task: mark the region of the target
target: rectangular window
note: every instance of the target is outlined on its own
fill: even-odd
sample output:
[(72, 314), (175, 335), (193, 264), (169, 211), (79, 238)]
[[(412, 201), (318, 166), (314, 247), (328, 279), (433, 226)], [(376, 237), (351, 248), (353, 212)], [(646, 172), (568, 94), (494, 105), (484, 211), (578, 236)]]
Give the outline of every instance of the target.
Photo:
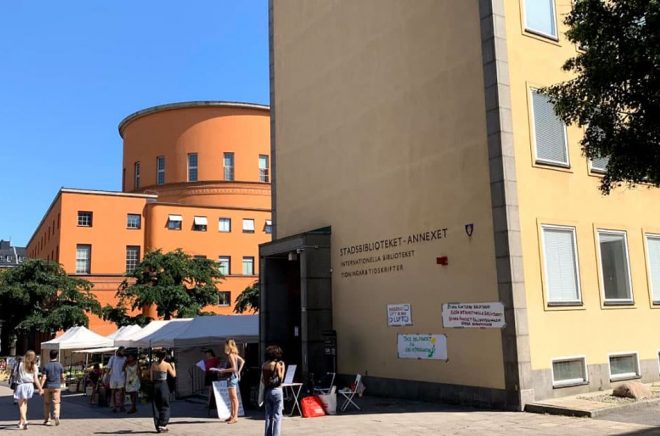
[(268, 234), (271, 234), (272, 232), (272, 221), (270, 220), (266, 220), (264, 226), (264, 232)]
[(227, 291), (220, 291), (218, 292), (219, 296), (219, 300), (218, 305), (221, 306), (230, 306), (231, 304), (231, 292)]
[(244, 217), (243, 222), (243, 228), (242, 226), (243, 233), (254, 233), (255, 229), (254, 223), (254, 219), (245, 219)]
[(93, 213), (88, 211), (78, 211), (77, 225), (81, 227), (92, 227), (92, 223)]
[(218, 227), (218, 231), (223, 232), (231, 232), (231, 218), (227, 218), (221, 217), (220, 219), (219, 217)]
[(601, 271), (601, 274), (605, 303), (615, 304), (620, 303), (632, 303), (632, 297), (628, 258), (626, 234), (622, 232), (602, 231), (598, 230)]
[(554, 0), (525, 0), (525, 28), (526, 30), (540, 35), (547, 36), (553, 39), (557, 40), (557, 32), (555, 18), (555, 7)]
[(618, 354), (613, 354), (609, 356), (610, 380), (613, 381), (635, 378), (640, 377), (638, 356), (637, 353), (620, 353)]
[(601, 173), (605, 173), (607, 170), (607, 166), (609, 161), (609, 157), (602, 157), (600, 158), (596, 158), (591, 160), (591, 171), (594, 172)]
[(180, 215), (169, 215), (168, 218), (167, 226), (168, 230), (181, 230), (182, 228), (182, 216)]
[(650, 283), (652, 294), (652, 300), (654, 304), (660, 304), (660, 235), (646, 235), (648, 258), (648, 267), (651, 285)]
[(552, 361), (552, 367), (553, 387), (560, 387), (571, 386), (588, 383), (588, 379), (585, 360), (584, 357), (572, 357), (568, 358), (561, 358)]
[(126, 246), (126, 273), (130, 273), (134, 271), (139, 261), (140, 257), (140, 246)]
[(90, 274), (91, 256), (91, 245), (85, 244), (78, 244), (76, 247), (76, 274)]
[(141, 162), (137, 161), (134, 164), (134, 190), (138, 190), (140, 187), (140, 163)]
[(269, 182), (269, 159), (267, 155), (259, 155), (259, 181), (262, 182)]
[(219, 270), (222, 275), (227, 276), (231, 274), (231, 257), (229, 256), (220, 256), (218, 260), (219, 266)]
[(208, 217), (196, 216), (194, 218), (192, 230), (195, 231), (203, 231), (203, 232), (207, 231), (207, 227), (208, 223), (207, 218)]
[(130, 229), (140, 229), (141, 225), (141, 215), (137, 214), (127, 214), (127, 228)]
[(224, 155), (223, 160), (224, 176), (224, 180), (229, 181), (234, 181), (234, 152), (225, 152)]
[(537, 90), (531, 90), (535, 149), (536, 151), (536, 161), (540, 163), (568, 167), (569, 163), (567, 146), (565, 125), (556, 114), (553, 106), (545, 95), (540, 94)]
[(243, 275), (254, 275), (254, 257), (243, 257), (243, 269), (242, 271)]
[(576, 246), (575, 229), (567, 227), (543, 226), (543, 248), (547, 297), (548, 304), (575, 304), (581, 302)]
[(188, 182), (196, 182), (198, 179), (198, 157), (197, 153), (189, 153), (188, 156)]
[(165, 183), (165, 157), (163, 156), (158, 156), (157, 159), (157, 179), (156, 181), (157, 185), (161, 185)]

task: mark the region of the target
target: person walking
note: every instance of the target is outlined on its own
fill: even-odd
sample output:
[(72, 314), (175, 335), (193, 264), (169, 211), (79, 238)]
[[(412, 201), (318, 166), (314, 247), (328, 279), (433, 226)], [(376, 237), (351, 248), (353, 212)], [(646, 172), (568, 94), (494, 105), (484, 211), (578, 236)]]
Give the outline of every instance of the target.
[(124, 369), (126, 361), (126, 358), (124, 354), (124, 347), (119, 347), (114, 356), (111, 357), (108, 363), (109, 382), (111, 391), (112, 399), (113, 412), (125, 412), (124, 403), (124, 389), (126, 381), (126, 375)]
[(18, 401), (19, 417), (18, 429), (24, 430), (28, 429), (27, 413), (28, 407), (28, 400), (32, 398), (36, 386), (40, 395), (43, 394), (43, 389), (38, 376), (39, 371), (36, 362), (36, 355), (34, 351), (30, 350), (25, 353), (23, 361), (18, 368), (17, 386), (13, 396)]
[(168, 376), (176, 377), (176, 371), (174, 363), (169, 363), (165, 361), (166, 353), (163, 349), (156, 352), (156, 361), (153, 362), (150, 369), (150, 376), (153, 383), (153, 405), (154, 421), (157, 433), (169, 431), (167, 427), (170, 417), (170, 391), (167, 380)]
[(228, 392), (230, 400), (230, 417), (224, 421), (230, 424), (234, 424), (237, 422), (238, 412), (238, 391), (239, 376), (245, 360), (240, 356), (234, 339), (227, 339), (225, 343), (224, 351), (227, 356), (225, 368), (216, 370), (221, 374), (230, 374), (227, 383)]
[(141, 386), (139, 374), (139, 365), (135, 355), (132, 353), (128, 354), (124, 369), (126, 376), (125, 392), (129, 394), (131, 401), (131, 408), (128, 412), (128, 414), (133, 414), (137, 412), (137, 407), (138, 393)]
[[(17, 356), (12, 367), (11, 372), (9, 383), (11, 390), (15, 392), (18, 384), (19, 374), (19, 368), (23, 360), (23, 356)], [(18, 404), (18, 401), (15, 397), (13, 400), (14, 404)]]
[(284, 379), (285, 365), (281, 358), (283, 353), (281, 348), (276, 345), (272, 345), (266, 348), (266, 360), (261, 368), (262, 372), (262, 381), (265, 389), (264, 393), (265, 411), (265, 436), (280, 436), (283, 407), (283, 391), (281, 385)]
[[(58, 360), (58, 350), (51, 350), (49, 353), (50, 360), (43, 368), (42, 376), (40, 381), (44, 389), (43, 401), (44, 417), (44, 425), (51, 425), (51, 416), (56, 426), (60, 424), (61, 388), (65, 380), (64, 375), (64, 368)], [(51, 410), (51, 403), (52, 405), (52, 413)]]

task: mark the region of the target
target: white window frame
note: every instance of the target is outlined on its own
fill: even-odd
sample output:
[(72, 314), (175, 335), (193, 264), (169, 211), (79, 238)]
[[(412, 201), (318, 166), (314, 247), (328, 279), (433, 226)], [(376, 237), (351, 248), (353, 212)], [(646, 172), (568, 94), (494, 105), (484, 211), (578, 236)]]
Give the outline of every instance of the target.
[[(218, 231), (221, 232), (226, 233), (230, 233), (231, 231), (232, 223), (232, 219), (229, 217), (220, 217), (218, 220)], [(228, 223), (228, 229), (223, 231), (222, 226), (223, 220)]]
[[(231, 274), (231, 256), (220, 256), (218, 257), (219, 271), (225, 276), (230, 276)], [(223, 258), (227, 260), (227, 273), (225, 274), (222, 270), (222, 262)]]
[[(604, 305), (629, 305), (634, 304), (634, 294), (632, 284), (632, 273), (630, 267), (629, 251), (626, 231), (603, 229), (598, 227), (596, 230), (598, 253), (598, 268), (601, 291)], [(602, 268), (602, 258), (600, 238), (600, 233), (619, 235), (623, 235), (624, 239), (625, 253), (628, 276), (628, 284), (630, 295), (630, 297), (625, 299), (617, 299), (607, 298), (605, 290), (604, 279), (604, 272)]]
[[(552, 382), (553, 388), (559, 388), (573, 386), (584, 385), (589, 384), (589, 378), (587, 361), (585, 355), (579, 355), (575, 356), (568, 356), (553, 358), (551, 360), (551, 366)], [(555, 380), (554, 363), (559, 362), (576, 361), (580, 359), (583, 363), (583, 379)]]
[[(183, 217), (181, 215), (171, 214), (169, 216), (168, 214), (167, 229), (170, 230), (182, 230)], [(179, 223), (178, 227), (174, 228), (170, 227), (170, 222), (177, 222)]]
[[(76, 244), (76, 255), (75, 259), (76, 265), (76, 274), (91, 274), (91, 268), (92, 248), (91, 244)], [(85, 259), (79, 258), (78, 253), (79, 248), (87, 247), (87, 258)], [(84, 271), (78, 268), (78, 261), (86, 261), (86, 267)]]
[[(270, 180), (270, 176), (269, 172), (270, 164), (269, 160), (270, 160), (268, 155), (262, 155), (260, 154), (258, 158), (259, 174), (259, 181), (263, 183), (268, 183)], [(265, 159), (265, 167), (261, 167), (262, 159)]]
[(231, 291), (218, 290), (219, 294), (228, 294), (228, 302), (227, 304), (223, 304), (220, 302), (220, 298), (219, 301), (218, 306), (221, 307), (227, 307), (231, 306)]
[(195, 231), (206, 232), (208, 227), (208, 220), (206, 216), (194, 216), (193, 221), (193, 225), (192, 230)]
[[(654, 233), (650, 233), (644, 232), (644, 241), (646, 253), (646, 263), (648, 278), (649, 288), (651, 303), (654, 305), (660, 305), (660, 296), (656, 299), (653, 292), (655, 284), (653, 280), (651, 260), (649, 249), (649, 239), (652, 239), (660, 241), (660, 234)], [(656, 278), (660, 281), (660, 277)]]
[[(165, 184), (165, 161), (166, 163), (165, 156), (160, 155), (162, 156), (157, 156), (157, 163), (156, 167), (157, 171), (156, 178), (156, 183), (157, 185), (161, 185)], [(162, 169), (161, 166), (161, 161), (162, 163)]]
[[(641, 371), (640, 366), (639, 353), (635, 351), (629, 351), (631, 352), (626, 352), (608, 353), (608, 370), (610, 381), (620, 381), (625, 380), (636, 379), (641, 377)], [(636, 373), (627, 373), (616, 375), (612, 375), (611, 360), (612, 357), (619, 357), (621, 356), (635, 356), (636, 369)]]
[(527, 2), (530, 0), (525, 0), (522, 2), (523, 6), (523, 23), (525, 32), (531, 33), (531, 34), (547, 38), (555, 42), (559, 41), (559, 36), (556, 4), (556, 0), (551, 0), (552, 6), (552, 18), (554, 31), (555, 35), (545, 33), (545, 32), (528, 27), (527, 18)]
[[(78, 211), (77, 216), (77, 226), (80, 227), (93, 227), (93, 212), (91, 211)], [(81, 218), (83, 217), (87, 217), (87, 219), (83, 220), (88, 222), (86, 223), (82, 223), (81, 225)]]
[(534, 93), (538, 93), (539, 88), (533, 87), (529, 87), (528, 90), (529, 105), (531, 118), (529, 123), (531, 132), (531, 136), (533, 148), (534, 162), (541, 165), (554, 166), (562, 168), (571, 168), (567, 130), (567, 128), (564, 122), (559, 118), (558, 118), (563, 127), (562, 129), (564, 144), (566, 155), (566, 162), (557, 161), (548, 159), (543, 159), (538, 157), (538, 153), (536, 133), (535, 111), (534, 106)]
[(264, 221), (265, 222), (263, 230), (266, 234), (272, 234), (272, 220), (268, 219)]
[[(198, 153), (188, 153), (187, 156), (187, 181), (190, 182), (197, 182), (199, 179), (199, 174), (198, 170), (199, 164), (199, 158)], [(195, 166), (191, 165), (191, 157), (195, 155)], [(195, 172), (195, 180), (191, 180), (191, 171), (194, 170)]]
[(590, 170), (592, 173), (601, 174), (606, 174), (607, 172), (607, 167), (603, 168), (594, 167), (593, 163), (593, 159), (589, 159), (589, 166)]
[[(563, 226), (559, 225), (543, 224), (541, 227), (542, 250), (545, 288), (546, 301), (549, 306), (570, 305), (582, 305), (581, 282), (576, 233), (576, 228), (571, 226)], [(573, 242), (573, 247), (575, 263), (576, 281), (578, 299), (573, 301), (553, 301), (550, 299), (549, 276), (547, 268), (547, 264), (545, 234), (544, 229), (567, 231), (571, 231)]]
[[(126, 260), (125, 264), (126, 271), (124, 272), (129, 273), (134, 271), (138, 263), (140, 262), (141, 248), (140, 246), (131, 245), (127, 245), (126, 248), (126, 254), (125, 252)], [(136, 248), (137, 250), (137, 255), (135, 259), (129, 259), (129, 249), (134, 249)], [(132, 266), (132, 268), (129, 268), (129, 261)]]
[[(139, 214), (131, 213), (127, 213), (127, 229), (132, 229), (132, 230), (141, 228), (141, 215)], [(137, 217), (138, 221), (137, 222), (137, 226), (133, 226), (129, 225), (131, 224), (130, 218), (133, 217)]]
[[(255, 233), (255, 220), (252, 218), (243, 218), (242, 221), (242, 232), (245, 233)], [(251, 228), (246, 228), (246, 224), (248, 223), (251, 222)]]
[[(245, 276), (254, 276), (256, 271), (255, 264), (255, 257), (253, 256), (243, 256), (242, 259), (242, 274)], [(252, 263), (251, 261), (252, 269), (251, 274), (246, 274), (245, 269), (245, 261), (251, 259)]]
[[(223, 152), (223, 180), (228, 181), (235, 181), (235, 152)], [(231, 158), (231, 166), (226, 166), (226, 160), (229, 155)], [(230, 177), (227, 177), (229, 171)]]

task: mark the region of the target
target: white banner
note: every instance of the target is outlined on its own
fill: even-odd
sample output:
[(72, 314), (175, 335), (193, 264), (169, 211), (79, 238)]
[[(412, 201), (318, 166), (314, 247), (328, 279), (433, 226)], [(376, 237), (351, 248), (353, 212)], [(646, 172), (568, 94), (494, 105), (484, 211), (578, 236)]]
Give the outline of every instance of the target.
[(399, 334), (397, 341), (398, 358), (417, 359), (447, 360), (447, 347), (446, 336), (441, 334)]
[(412, 321), (411, 310), (411, 304), (388, 304), (387, 307), (388, 322), (388, 326), (409, 326), (413, 325)]
[(501, 328), (505, 327), (504, 307), (502, 302), (495, 302), (493, 303), (451, 303), (443, 304), (442, 311), (443, 326), (446, 328)]

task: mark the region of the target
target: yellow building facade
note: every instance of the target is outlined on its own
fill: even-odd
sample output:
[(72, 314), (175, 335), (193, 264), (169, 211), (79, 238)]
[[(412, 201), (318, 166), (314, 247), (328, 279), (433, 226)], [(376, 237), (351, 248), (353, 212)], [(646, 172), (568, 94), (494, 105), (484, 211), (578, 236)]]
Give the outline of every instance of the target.
[[(371, 393), (424, 399), (438, 399), (518, 409), (531, 401), (608, 388), (626, 379), (659, 380), (659, 341), (654, 332), (660, 325), (660, 193), (651, 187), (621, 188), (604, 197), (597, 188), (605, 161), (588, 162), (579, 149), (580, 130), (563, 125), (536, 89), (568, 78), (560, 67), (577, 49), (565, 37), (561, 19), (570, 10), (570, 0), (415, 1), (365, 0), (358, 2), (294, 1), (271, 2), (271, 94), (274, 242), (261, 246), (262, 343), (280, 342), (307, 375), (332, 369), (345, 376), (362, 374)], [(336, 354), (329, 338), (336, 333)]]

